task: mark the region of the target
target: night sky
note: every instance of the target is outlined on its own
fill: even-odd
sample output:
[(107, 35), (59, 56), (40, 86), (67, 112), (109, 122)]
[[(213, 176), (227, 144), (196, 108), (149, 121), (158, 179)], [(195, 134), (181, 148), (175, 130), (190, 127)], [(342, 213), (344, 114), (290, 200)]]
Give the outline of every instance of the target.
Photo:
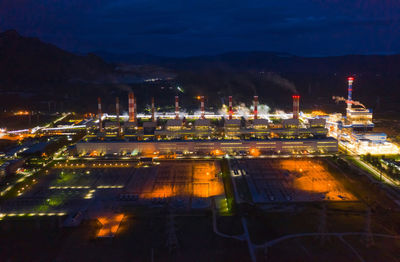
[(34, 36), (68, 50), (76, 52), (106, 51), (121, 53), (146, 53), (159, 55), (178, 56), (213, 54), (231, 51), (277, 51), (309, 56), (355, 54), (381, 54), (400, 53), (400, 0), (262, 0), (258, 1), (214, 0), (206, 1), (180, 0), (1, 0), (0, 5), (0, 30), (15, 29), (24, 36)]

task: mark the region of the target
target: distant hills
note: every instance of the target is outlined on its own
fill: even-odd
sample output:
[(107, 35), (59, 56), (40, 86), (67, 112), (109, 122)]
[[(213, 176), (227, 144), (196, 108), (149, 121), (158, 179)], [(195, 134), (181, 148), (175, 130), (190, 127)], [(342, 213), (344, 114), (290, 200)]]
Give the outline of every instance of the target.
[[(173, 74), (155, 66), (118, 65), (114, 63), (104, 61), (101, 57), (93, 53), (85, 55), (79, 55), (63, 50), (52, 44), (46, 43), (37, 38), (21, 36), (15, 29), (0, 33), (0, 110), (15, 108), (47, 109), (49, 103), (58, 105), (54, 110), (93, 110), (96, 103), (87, 103), (88, 98), (95, 101), (97, 96), (102, 96), (113, 100), (110, 94), (116, 95), (120, 93), (124, 94), (131, 89), (127, 84), (133, 84), (142, 82), (148, 78), (152, 79), (159, 75), (158, 72), (163, 72), (162, 77), (168, 77)], [(89, 109), (85, 108), (89, 105)]]
[(275, 108), (290, 107), (290, 95), (296, 92), (302, 95), (301, 101), (309, 107), (337, 108), (332, 100), (332, 96), (347, 96), (347, 77), (351, 75), (356, 77), (353, 96), (369, 107), (379, 111), (386, 110), (398, 110), (400, 98), (400, 55), (353, 55), (322, 57), (302, 57), (286, 53), (266, 52), (258, 52), (231, 52), (217, 55), (184, 57), (165, 57), (142, 54), (115, 54), (104, 52), (95, 52), (107, 61), (115, 63), (156, 65), (170, 70), (174, 70), (177, 74), (176, 82), (186, 87), (187, 95), (194, 96), (201, 94), (208, 94), (213, 104), (219, 104), (226, 100), (227, 95), (232, 94), (240, 101), (251, 103), (251, 95), (260, 95), (260, 100)]
[(54, 82), (52, 83), (76, 80), (92, 80), (105, 75), (112, 73), (114, 69), (114, 66), (103, 61), (103, 59), (93, 54), (83, 56), (79, 56), (63, 50), (54, 45), (42, 42), (37, 38), (27, 37), (23, 37), (13, 30), (0, 33), (0, 79), (3, 84), (20, 84), (27, 85)]
[[(298, 93), (302, 96), (301, 103), (310, 108), (329, 108), (334, 105), (331, 96), (346, 96), (346, 77), (353, 74), (356, 78), (354, 85), (354, 98), (377, 110), (398, 110), (400, 98), (400, 55), (353, 55), (330, 57), (301, 57), (286, 53), (266, 52), (231, 52), (218, 55), (183, 57), (166, 57), (143, 54), (117, 54), (100, 51), (85, 55), (77, 55), (35, 38), (21, 36), (14, 29), (0, 33), (0, 110), (15, 107), (47, 108), (49, 100), (61, 106), (54, 106), (55, 110), (95, 110), (97, 96), (102, 96), (112, 111), (115, 96), (125, 97), (128, 91), (133, 90), (139, 99), (138, 107), (144, 107), (153, 95), (159, 105), (171, 105), (173, 95), (180, 94), (183, 107), (196, 109), (199, 103), (194, 98), (200, 95), (206, 95), (206, 105), (218, 108), (227, 101), (227, 96), (233, 95), (236, 103), (243, 102), (250, 104), (253, 95), (260, 95), (260, 103), (265, 103), (274, 108), (290, 108), (291, 103), (290, 98), (291, 94)], [(179, 85), (184, 92), (177, 91)]]
[(294, 73), (332, 73), (355, 74), (367, 73), (380, 74), (386, 74), (399, 73), (400, 59), (400, 55), (353, 55), (322, 57), (301, 57), (286, 53), (266, 52), (259, 51), (257, 52), (232, 52), (211, 56), (197, 56), (176, 58), (172, 57), (166, 57), (143, 54), (115, 54), (107, 52), (94, 52), (107, 61), (115, 63), (142, 64), (152, 64), (180, 70), (206, 70), (204, 69), (243, 71), (250, 70), (255, 70)]

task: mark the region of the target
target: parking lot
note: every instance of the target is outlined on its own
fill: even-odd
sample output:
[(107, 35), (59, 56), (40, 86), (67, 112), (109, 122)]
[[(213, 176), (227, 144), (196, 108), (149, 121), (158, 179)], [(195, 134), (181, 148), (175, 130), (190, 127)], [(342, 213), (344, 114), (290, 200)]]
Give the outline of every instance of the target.
[[(98, 163), (96, 167), (82, 164), (72, 166), (58, 165), (50, 170), (36, 185), (17, 198), (4, 203), (1, 208), (1, 213), (19, 215), (35, 215), (53, 213), (66, 214), (74, 213), (107, 203), (116, 207), (123, 201), (123, 205), (146, 205), (173, 204), (177, 207), (208, 207), (210, 203), (208, 197), (225, 194), (222, 181), (218, 174), (220, 170), (218, 162), (212, 161), (165, 161), (160, 163), (145, 165), (139, 167), (132, 165), (102, 165)], [(92, 200), (98, 203), (94, 205)]]
[(355, 196), (346, 189), (334, 176), (328, 169), (325, 160), (321, 159), (263, 159), (231, 160), (232, 175), (238, 182), (241, 180), (246, 182), (251, 195), (252, 201), (256, 203), (274, 202), (315, 201), (353, 201), (357, 200)]
[(125, 188), (126, 193), (134, 196), (145, 201), (149, 200), (157, 202), (175, 201), (180, 202), (185, 206), (189, 205), (193, 207), (200, 205), (204, 205), (208, 206), (208, 197), (221, 195), (225, 194), (222, 180), (219, 175), (220, 169), (218, 162), (214, 161), (162, 161), (159, 165), (144, 169), (139, 169), (134, 173), (132, 178)]

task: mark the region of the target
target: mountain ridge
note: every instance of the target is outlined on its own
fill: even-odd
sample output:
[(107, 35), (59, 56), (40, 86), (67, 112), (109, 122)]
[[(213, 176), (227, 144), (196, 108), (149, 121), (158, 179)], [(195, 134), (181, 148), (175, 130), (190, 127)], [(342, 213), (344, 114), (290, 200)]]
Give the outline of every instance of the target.
[(8, 30), (0, 34), (0, 78), (4, 84), (9, 83), (24, 84), (24, 85), (33, 83), (37, 84), (49, 82), (65, 82), (74, 79), (90, 80), (98, 78), (101, 75), (113, 73), (114, 67), (112, 64), (106, 62), (101, 58), (94, 54), (88, 54), (84, 56), (79, 56), (63, 50), (52, 44), (43, 42), (39, 39), (34, 37), (27, 37), (21, 36), (16, 30)]
[(216, 55), (206, 55), (183, 57), (172, 57), (158, 56), (140, 53), (124, 54), (116, 54), (108, 52), (96, 51), (95, 53), (107, 61), (115, 63), (142, 64), (149, 64), (167, 67), (178, 70), (202, 70), (206, 68), (210, 69), (229, 70), (254, 70), (299, 73), (331, 73), (346, 73), (350, 74), (365, 73), (378, 73), (382, 74), (389, 73), (397, 73), (396, 67), (400, 66), (400, 54), (383, 55), (375, 54), (371, 55), (357, 54), (353, 54), (337, 56), (317, 57), (304, 57), (282, 52), (256, 51), (244, 51), (228, 52)]

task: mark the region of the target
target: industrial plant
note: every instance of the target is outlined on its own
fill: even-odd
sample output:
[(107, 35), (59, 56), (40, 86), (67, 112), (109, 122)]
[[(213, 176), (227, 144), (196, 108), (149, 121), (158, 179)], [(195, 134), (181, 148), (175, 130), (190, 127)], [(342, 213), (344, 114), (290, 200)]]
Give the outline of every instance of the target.
[[(50, 124), (19, 130), (0, 129), (0, 138), (18, 142), (14, 148), (0, 155), (0, 196), (3, 201), (0, 210), (0, 222), (6, 228), (22, 221), (40, 228), (40, 221), (47, 220), (58, 228), (69, 230), (90, 227), (90, 238), (100, 242), (106, 239), (133, 239), (135, 244), (150, 232), (164, 242), (156, 247), (167, 258), (178, 250), (178, 244), (183, 243), (181, 234), (177, 234), (174, 217), (179, 217), (179, 228), (184, 228), (185, 222), (190, 220), (186, 230), (192, 230), (199, 226), (208, 234), (207, 239), (229, 238), (243, 245), (245, 254), (252, 251), (256, 262), (265, 248), (249, 237), (259, 234), (264, 242), (271, 235), (264, 232), (265, 214), (272, 218), (276, 213), (279, 220), (295, 217), (296, 230), (306, 228), (309, 220), (311, 225), (318, 224), (317, 233), (311, 226), (311, 235), (325, 236), (327, 205), (336, 227), (346, 230), (350, 224), (356, 227), (364, 214), (370, 220), (369, 202), (373, 198), (388, 210), (398, 208), (400, 196), (390, 190), (390, 198), (381, 194), (371, 197), (371, 187), (377, 186), (369, 180), (376, 179), (395, 188), (399, 185), (398, 162), (396, 158), (399, 150), (395, 144), (389, 141), (385, 133), (375, 132), (372, 111), (352, 98), (354, 77), (348, 77), (348, 98), (333, 96), (334, 101), (346, 103), (346, 113), (325, 113), (321, 111), (300, 110), (300, 97), (297, 93), (292, 95), (292, 112), (281, 111), (269, 112), (259, 101), (259, 96), (252, 96), (252, 105), (246, 109), (234, 96), (229, 96), (220, 110), (206, 110), (206, 96), (196, 96), (199, 110), (192, 112), (180, 106), (180, 96), (171, 96), (172, 110), (157, 110), (155, 98), (149, 99), (150, 110), (138, 108), (138, 99), (132, 91), (127, 94), (128, 111), (121, 113), (121, 97), (115, 97), (115, 107), (103, 103), (102, 97), (97, 98), (97, 114), (88, 113), (82, 116), (71, 113), (60, 114)], [(372, 233), (367, 222), (366, 230), (351, 234), (367, 235)], [(185, 237), (186, 241), (203, 235), (204, 231)], [(159, 218), (167, 217), (166, 226), (160, 226)], [(30, 112), (21, 111), (17, 116), (30, 116)], [(288, 226), (278, 228), (285, 234)], [(147, 227), (139, 234), (132, 233)], [(373, 155), (384, 155), (380, 160)], [(199, 219), (194, 225), (192, 219)], [(241, 229), (231, 228), (231, 224)], [(139, 258), (147, 258), (142, 253)]]
[(119, 98), (116, 99), (115, 114), (103, 114), (101, 100), (98, 98), (98, 117), (87, 123), (88, 136), (76, 145), (76, 153), (80, 155), (105, 155), (110, 154), (127, 155), (136, 154), (154, 156), (170, 154), (177, 155), (253, 155), (276, 154), (324, 154), (337, 152), (338, 146), (336, 139), (327, 136), (328, 132), (325, 118), (300, 116), (299, 95), (293, 95), (293, 113), (258, 115), (258, 96), (254, 96), (252, 116), (246, 118), (233, 110), (233, 97), (229, 95), (229, 103), (226, 114), (221, 115), (205, 112), (204, 96), (200, 96), (200, 114), (189, 114), (180, 112), (179, 97), (175, 96), (175, 109), (174, 113), (156, 112), (154, 98), (151, 102), (151, 115), (138, 114), (134, 93), (129, 93), (129, 111), (128, 116), (121, 116), (119, 112)]
[(326, 122), (329, 131), (329, 135), (337, 139), (342, 147), (354, 154), (360, 155), (369, 153), (374, 155), (393, 154), (398, 154), (399, 150), (398, 146), (388, 141), (386, 133), (375, 132), (373, 131), (374, 127), (372, 109), (368, 109), (361, 103), (352, 99), (354, 77), (348, 77), (348, 96), (346, 100), (339, 97), (333, 97), (334, 99), (343, 101), (347, 104), (345, 116), (340, 113), (330, 114)]
[(80, 1), (4, 1), (0, 2), (0, 176), (0, 261), (87, 261), (200, 262), (369, 261), (400, 262), (400, 44), (400, 1), (117, 1), (94, 0)]
[(101, 98), (98, 98), (98, 113), (96, 118), (89, 119), (85, 124), (88, 134), (83, 140), (76, 144), (75, 153), (79, 155), (105, 155), (109, 154), (126, 155), (143, 155), (156, 157), (160, 155), (251, 155), (286, 154), (328, 154), (338, 152), (338, 145), (355, 154), (396, 154), (400, 151), (397, 146), (387, 140), (386, 134), (373, 132), (372, 110), (366, 108), (359, 102), (352, 100), (352, 85), (354, 78), (348, 77), (348, 99), (339, 98), (347, 103), (346, 114), (334, 113), (327, 115), (317, 115), (300, 113), (300, 96), (296, 94), (292, 96), (293, 102), (293, 113), (270, 113), (260, 115), (258, 111), (258, 96), (254, 96), (251, 114), (246, 116), (234, 110), (233, 103), (233, 97), (229, 96), (229, 102), (225, 114), (217, 114), (205, 111), (204, 95), (199, 97), (200, 105), (200, 111), (196, 114), (189, 114), (181, 111), (178, 95), (174, 99), (175, 112), (156, 112), (154, 98), (151, 99), (151, 114), (138, 113), (136, 97), (131, 91), (128, 96), (129, 106), (128, 115), (121, 115), (119, 111), (119, 98), (116, 97), (115, 112), (102, 113), (102, 107)]

